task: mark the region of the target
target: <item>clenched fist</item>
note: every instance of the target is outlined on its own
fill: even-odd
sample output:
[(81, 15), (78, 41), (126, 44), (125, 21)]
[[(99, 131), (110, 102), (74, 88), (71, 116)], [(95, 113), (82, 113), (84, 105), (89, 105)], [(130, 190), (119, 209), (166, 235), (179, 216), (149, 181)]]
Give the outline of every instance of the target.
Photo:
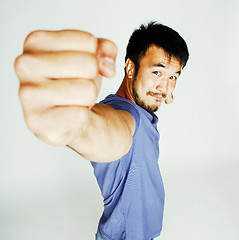
[(61, 31), (35, 31), (29, 34), (25, 41), (24, 45), (23, 54), (16, 58), (15, 65), (15, 70), (20, 82), (19, 94), (23, 109), (26, 123), (30, 130), (47, 143), (54, 145), (66, 145), (73, 141), (86, 128), (91, 116), (91, 108), (95, 103), (100, 89), (102, 76), (111, 77), (115, 75), (115, 61), (117, 53), (117, 46), (112, 42), (105, 39), (98, 39), (86, 32), (74, 30), (65, 30)]

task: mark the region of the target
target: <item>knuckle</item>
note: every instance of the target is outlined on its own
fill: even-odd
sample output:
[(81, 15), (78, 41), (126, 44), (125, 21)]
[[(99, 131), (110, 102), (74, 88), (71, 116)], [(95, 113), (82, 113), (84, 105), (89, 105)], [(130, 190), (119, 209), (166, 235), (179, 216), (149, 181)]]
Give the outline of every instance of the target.
[(14, 65), (15, 73), (16, 71), (17, 75), (20, 69), (22, 60), (20, 59), (22, 59), (22, 55), (18, 56), (15, 60)]
[(25, 60), (23, 59), (25, 59), (23, 55), (18, 56), (15, 60), (14, 65), (15, 70), (17, 74), (23, 70), (21, 69), (24, 69), (25, 62), (24, 64)]
[(87, 40), (89, 50), (94, 53), (96, 52), (98, 44), (98, 42), (97, 38), (92, 35), (91, 33), (85, 32), (84, 33)]
[(19, 56), (15, 59), (14, 67), (17, 74), (18, 75), (22, 73), (26, 72), (29, 66), (29, 64), (31, 60), (31, 56), (28, 54), (25, 53)]
[(36, 31), (31, 31), (33, 32), (29, 33), (24, 42), (24, 50), (27, 50), (29, 46), (30, 46), (38, 39), (40, 35), (42, 35), (43, 32), (39, 30), (34, 30)]
[(115, 59), (117, 55), (118, 49), (116, 45), (113, 41), (106, 39), (99, 39), (99, 44), (98, 53), (101, 57), (105, 57), (105, 56)]
[(118, 51), (116, 50), (118, 50), (117, 46), (113, 41), (106, 39), (105, 38), (105, 43), (104, 44), (109, 48), (112, 50)]
[(36, 91), (35, 92), (36, 88), (33, 86), (28, 84), (24, 84), (19, 87), (19, 92), (18, 90), (19, 97), (22, 103), (32, 102), (34, 98)]

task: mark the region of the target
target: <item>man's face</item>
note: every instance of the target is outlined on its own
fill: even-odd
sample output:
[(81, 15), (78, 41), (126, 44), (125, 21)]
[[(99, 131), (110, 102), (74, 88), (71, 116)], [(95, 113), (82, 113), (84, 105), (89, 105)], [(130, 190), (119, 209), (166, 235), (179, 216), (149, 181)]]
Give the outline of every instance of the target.
[(173, 57), (169, 58), (166, 52), (161, 48), (157, 47), (153, 45), (149, 47), (145, 55), (141, 59), (138, 72), (136, 76), (134, 76), (133, 83), (133, 93), (134, 101), (139, 105), (145, 109), (150, 112), (155, 112), (163, 101), (169, 102), (173, 91), (176, 85), (176, 79), (180, 76), (181, 70), (181, 64), (177, 59)]

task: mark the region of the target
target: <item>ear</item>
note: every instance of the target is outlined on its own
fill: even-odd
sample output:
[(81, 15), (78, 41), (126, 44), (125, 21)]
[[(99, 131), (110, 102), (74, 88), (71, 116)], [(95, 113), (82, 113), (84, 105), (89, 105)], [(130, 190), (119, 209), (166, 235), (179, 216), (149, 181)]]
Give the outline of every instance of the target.
[(133, 62), (134, 61), (132, 61), (128, 58), (126, 61), (126, 68), (125, 66), (126, 73), (129, 79), (130, 77), (130, 79), (133, 78), (135, 71), (135, 66)]

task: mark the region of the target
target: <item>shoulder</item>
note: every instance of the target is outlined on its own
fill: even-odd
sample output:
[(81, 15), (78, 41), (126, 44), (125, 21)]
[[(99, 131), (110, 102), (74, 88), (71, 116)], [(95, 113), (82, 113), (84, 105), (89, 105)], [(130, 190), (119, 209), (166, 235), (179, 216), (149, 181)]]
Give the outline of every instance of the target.
[[(108, 96), (103, 100), (99, 103), (105, 104), (115, 109), (116, 110), (123, 111), (121, 112), (122, 114), (122, 116), (126, 116), (127, 119), (127, 115), (130, 114), (133, 118), (135, 122), (136, 128), (138, 127), (140, 119), (140, 114), (137, 105), (131, 101), (124, 98), (116, 94), (112, 94)], [(123, 113), (124, 112), (128, 113), (128, 114)]]

